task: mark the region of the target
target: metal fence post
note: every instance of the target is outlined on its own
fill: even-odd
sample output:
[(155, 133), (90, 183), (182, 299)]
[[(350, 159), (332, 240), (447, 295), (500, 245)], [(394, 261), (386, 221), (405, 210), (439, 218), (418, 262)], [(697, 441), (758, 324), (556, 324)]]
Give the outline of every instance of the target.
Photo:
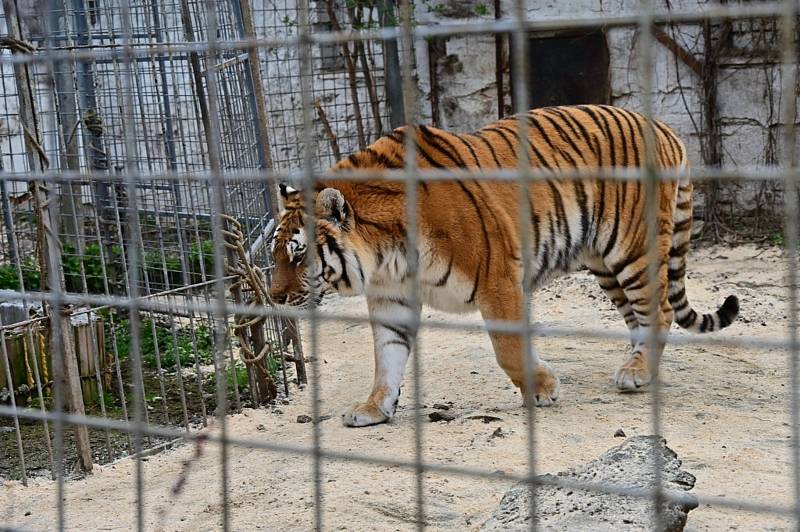
[[(397, 128), (405, 125), (405, 115), (402, 86), (399, 56), (397, 41), (392, 39), (383, 40), (386, 82), (385, 87), (387, 100), (390, 110), (390, 123), (392, 128)], [(398, 26), (395, 14), (393, 0), (383, 0), (376, 3), (381, 26), (386, 27)]]

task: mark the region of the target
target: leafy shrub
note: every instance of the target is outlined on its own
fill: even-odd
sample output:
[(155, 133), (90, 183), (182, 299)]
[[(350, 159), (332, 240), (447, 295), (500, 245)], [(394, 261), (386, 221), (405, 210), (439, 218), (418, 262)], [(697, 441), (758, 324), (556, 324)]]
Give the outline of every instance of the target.
[[(40, 279), (41, 277), (39, 268), (35, 261), (32, 257), (28, 257), (21, 262), (21, 266), (23, 282), (26, 291), (36, 290), (40, 290)], [(19, 290), (20, 287), (16, 265), (10, 264), (5, 265), (0, 265), (0, 289), (13, 290)]]
[[(173, 369), (176, 365), (176, 358), (180, 361), (182, 368), (194, 364), (194, 350), (191, 331), (188, 327), (182, 328), (176, 328), (174, 340), (169, 326), (150, 319), (145, 319), (140, 322), (139, 343), (143, 366), (156, 368), (156, 345), (158, 349), (162, 369)], [(213, 362), (214, 352), (213, 334), (210, 328), (204, 325), (195, 326), (195, 334), (197, 349), (197, 353), (200, 363), (207, 364)], [(130, 324), (129, 320), (123, 320), (117, 324), (115, 329), (118, 351), (120, 359), (129, 359), (131, 350), (131, 343)], [(112, 350), (112, 334), (107, 335), (107, 349)]]

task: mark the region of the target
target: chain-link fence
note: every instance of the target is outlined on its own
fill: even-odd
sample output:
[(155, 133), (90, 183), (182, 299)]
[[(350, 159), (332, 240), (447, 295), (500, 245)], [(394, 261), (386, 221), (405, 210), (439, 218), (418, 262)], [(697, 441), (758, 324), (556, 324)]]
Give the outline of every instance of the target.
[[(653, 61), (658, 29), (668, 24), (732, 20), (774, 20), (781, 33), (782, 149), (777, 167), (692, 168), (695, 181), (735, 179), (784, 183), (787, 333), (768, 339), (668, 335), (652, 326), (633, 340), (654, 347), (666, 340), (676, 345), (734, 346), (776, 350), (787, 358), (789, 400), (783, 407), (791, 416), (790, 474), (793, 505), (699, 493), (693, 501), (708, 506), (780, 515), (800, 526), (800, 354), (797, 326), (798, 171), (796, 162), (797, 2), (791, 1), (662, 6), (646, 1), (615, 14), (532, 18), (524, 1), (512, 3), (497, 20), (437, 25), (426, 23), (410, 3), (329, 2), (249, 5), (245, 2), (154, 4), (122, 3), (112, 9), (94, 1), (66, 11), (58, 1), (33, 33), (40, 40), (23, 39), (10, 1), (3, 4), (9, 42), (1, 60), (6, 106), (18, 106), (20, 128), (0, 137), (10, 154), (3, 153), (4, 214), (27, 204), (37, 216), (5, 217), (6, 240), (19, 287), (0, 291), (1, 298), (22, 303), (24, 312), (43, 303), (50, 317), (52, 368), (30, 363), (39, 408), (24, 408), (14, 403), (0, 406), (0, 414), (13, 420), (23, 479), (25, 473), (21, 421), (34, 420), (54, 427), (53, 451), (58, 526), (65, 527), (64, 462), (66, 428), (78, 439), (87, 428), (129, 436), (134, 457), (135, 523), (141, 530), (147, 525), (142, 451), (148, 438), (219, 444), (219, 502), (214, 511), (224, 529), (235, 528), (236, 506), (230, 499), (230, 449), (258, 449), (278, 455), (301, 455), (311, 458), (313, 527), (326, 529), (327, 464), (368, 464), (402, 469), (414, 475), (415, 528), (426, 527), (426, 474), (524, 481), (530, 487), (535, 508), (537, 487), (548, 485), (652, 500), (655, 527), (661, 529), (665, 503), (685, 504), (686, 497), (663, 489), (659, 457), (654, 452), (651, 487), (638, 487), (537, 476), (534, 400), (527, 406), (527, 472), (504, 473), (464, 464), (452, 465), (425, 460), (420, 353), (427, 348), (420, 341), (406, 342), (411, 368), (414, 460), (326, 448), (321, 410), (319, 329), (323, 323), (377, 323), (404, 330), (411, 339), (420, 330), (477, 330), (523, 338), (525, 383), (539, 369), (531, 347), (541, 337), (588, 337), (598, 340), (628, 340), (628, 335), (594, 327), (576, 328), (530, 324), (536, 310), (527, 305), (533, 283), (524, 283), (525, 301), (516, 320), (487, 320), (482, 326), (396, 314), (377, 318), (319, 308), (295, 309), (249, 304), (248, 295), (231, 298), (228, 288), (256, 294), (265, 277), (246, 269), (250, 262), (266, 267), (247, 246), (262, 245), (270, 236), (272, 182), (289, 181), (301, 185), (307, 227), (315, 227), (315, 190), (330, 162), (362, 148), (396, 125), (398, 109), (407, 124), (422, 124), (417, 51), (443, 36), (507, 35), (511, 61), (511, 82), (514, 110), (523, 114), (528, 107), (530, 33), (621, 28), (635, 28), (639, 98), (636, 109), (646, 117), (653, 117)], [(232, 436), (227, 427), (228, 402), (242, 401), (227, 376), (235, 364), (226, 325), (233, 316), (307, 321), (306, 353), (310, 355), (310, 445)], [(530, 220), (528, 185), (544, 180), (642, 181), (650, 258), (656, 245), (656, 185), (681, 179), (682, 174), (655, 168), (653, 137), (645, 134), (641, 167), (625, 169), (606, 164), (588, 171), (544, 168), (535, 148), (505, 169), (468, 170), (445, 146), (441, 150), (454, 164), (433, 170), (419, 168), (419, 149), (411, 134), (405, 137), (403, 165), (369, 177), (403, 182), (405, 275), (402, 296), (412, 308), (420, 302), (418, 197), (429, 183), (480, 180), (484, 186), (513, 183), (520, 220)], [(111, 321), (112, 339), (125, 319), (131, 375), (110, 375), (133, 396), (122, 419), (74, 410), (69, 380), (52, 379), (52, 404), (46, 404), (44, 371), (69, 376), (76, 356), (63, 330), (73, 327), (68, 318), (79, 314)], [(215, 400), (214, 431), (189, 431), (163, 425), (180, 414), (170, 411), (161, 347), (154, 350), (159, 398), (148, 398), (145, 371), (148, 364), (145, 338), (159, 337), (155, 314), (168, 315), (168, 345), (180, 344), (184, 322), (190, 330), (190, 358), (197, 367), (199, 322), (207, 327), (213, 394), (204, 392), (201, 368), (196, 369), (200, 396)], [(663, 434), (662, 390), (656, 370), (650, 388), (650, 433)], [(120, 270), (95, 274), (103, 290), (90, 290), (88, 243), (96, 244), (101, 265), (121, 263)], [(533, 266), (532, 236), (522, 227), (517, 258), (526, 280)], [(87, 43), (78, 22), (69, 34), (65, 20), (96, 19), (101, 44)], [(16, 324), (31, 355), (40, 336), (35, 318)], [(39, 292), (26, 291), (26, 271), (39, 272)], [(244, 243), (244, 269), (235, 267), (236, 250), (225, 243)], [(98, 389), (105, 389), (103, 362), (91, 366)], [(80, 260), (77, 276), (70, 282), (65, 264), (72, 255)], [(520, 118), (517, 131), (524, 146), (531, 123)], [(339, 172), (339, 182), (364, 180), (359, 172)], [(26, 258), (37, 248), (42, 264), (26, 266)], [(114, 345), (112, 366), (119, 374), (120, 345)], [(275, 341), (284, 349), (283, 328), (275, 327)], [(325, 252), (308, 245), (308, 262)], [(30, 93), (11, 96), (23, 80)], [(9, 372), (8, 341), (3, 347), (5, 369)], [(248, 388), (255, 389), (258, 376), (249, 372)], [(69, 227), (60, 243), (54, 227)], [(23, 107), (38, 101), (35, 116)], [(86, 210), (91, 224), (79, 221)], [(191, 425), (183, 406), (184, 426)], [(180, 356), (173, 357), (180, 376)]]

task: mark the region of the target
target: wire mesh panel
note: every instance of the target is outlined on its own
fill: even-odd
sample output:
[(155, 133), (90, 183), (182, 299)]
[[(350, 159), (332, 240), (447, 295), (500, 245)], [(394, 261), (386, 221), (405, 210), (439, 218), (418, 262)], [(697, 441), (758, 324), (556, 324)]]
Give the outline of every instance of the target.
[[(277, 169), (299, 168), (304, 158), (303, 150), (309, 149), (316, 169), (323, 170), (344, 157), (364, 147), (392, 129), (386, 102), (383, 42), (366, 39), (366, 41), (318, 43), (311, 48), (312, 72), (308, 80), (301, 80), (299, 51), (295, 47), (273, 46), (258, 48), (262, 63), (269, 115), (273, 159)], [(295, 38), (303, 31), (318, 33), (349, 30), (375, 30), (396, 21), (381, 15), (380, 3), (326, 0), (311, 3), (305, 28), (301, 27), (300, 3), (292, 1), (256, 2), (252, 5), (257, 38)], [(311, 112), (315, 136), (325, 140), (311, 145), (302, 142), (302, 102), (299, 92), (304, 81), (309, 85)]]
[[(48, 269), (43, 258), (47, 238), (55, 240), (65, 292), (93, 296), (144, 296), (160, 303), (161, 309), (142, 313), (137, 328), (126, 310), (111, 306), (96, 311), (72, 307), (82, 393), (90, 413), (128, 421), (133, 408), (135, 373), (139, 374), (144, 422), (202, 427), (216, 402), (213, 365), (215, 345), (223, 345), (227, 362), (223, 374), (233, 408), (241, 408), (241, 392), (257, 403), (278, 393), (272, 379), (288, 378), (279, 354), (287, 343), (284, 320), (273, 319), (253, 325), (257, 348), (269, 351), (254, 368), (239, 361), (237, 343), (250, 343), (250, 332), (215, 338), (212, 312), (176, 310), (182, 303), (210, 301), (215, 274), (211, 187), (205, 177), (209, 167), (209, 97), (217, 99), (219, 171), (256, 171), (268, 168), (268, 146), (260, 136), (255, 107), (255, 82), (246, 51), (225, 50), (212, 68), (205, 53), (162, 51), (126, 61), (117, 53), (125, 42), (142, 50), (167, 43), (207, 41), (206, 5), (195, 2), (143, 2), (127, 7), (114, 2), (88, 4), (81, 2), (56, 2), (46, 13), (37, 5), (3, 5), (4, 59), (36, 50), (89, 53), (89, 58), (21, 66), (2, 62), (2, 157), (3, 187), (2, 288), (38, 292), (48, 287)], [(11, 371), (5, 372), (11, 396), (44, 409), (53, 406), (53, 363), (48, 352), (53, 349), (45, 317), (28, 324), (28, 318), (52, 312), (37, 301), (11, 301), (5, 304), (11, 318), (3, 320)], [(231, 221), (231, 246), (241, 246), (246, 254), (229, 256), (229, 266), (241, 259), (257, 272), (270, 267), (268, 240), (274, 227), (271, 188), (266, 181), (227, 181), (221, 208)], [(48, 425), (25, 428), (30, 469), (53, 469)], [(95, 456), (105, 462), (133, 450), (129, 435), (95, 431), (88, 434)], [(217, 5), (219, 38), (240, 39), (245, 34), (240, 4), (233, 2)], [(70, 178), (51, 185), (46, 206), (36, 194), (44, 188), (29, 177), (39, 169)], [(25, 467), (8, 457), (6, 475), (25, 477)], [(54, 214), (54, 228), (43, 234), (43, 208)], [(124, 174), (139, 171), (135, 192), (125, 186)], [(131, 362), (133, 350), (142, 350), (142, 368), (138, 371)], [(210, 67), (218, 74), (212, 97), (207, 79)], [(129, 89), (133, 108), (123, 98), (126, 77), (134, 81)], [(132, 273), (131, 246), (135, 246), (140, 261)], [(236, 291), (240, 304), (254, 299), (252, 294)], [(75, 456), (69, 455), (67, 468), (77, 467)], [(131, 21), (127, 42), (123, 19)], [(148, 437), (147, 447), (164, 443)]]
[[(466, 498), (479, 499), (492, 481), (523, 483), (518, 529), (548, 529), (546, 489), (611, 495), (648, 504), (642, 528), (670, 529), (673, 508), (701, 506), (735, 517), (745, 512), (800, 527), (800, 354), (798, 334), (797, 2), (625, 4), (617, 14), (577, 1), (574, 13), (555, 15), (538, 2), (494, 3), (495, 21), (482, 3), (338, 2), (56, 2), (41, 21), (10, 1), (3, 3), (5, 31), (0, 65), (3, 226), (0, 259), (10, 266), (0, 296), (11, 305), (0, 317), (0, 361), (8, 391), (0, 410), (8, 438), (1, 473), (24, 481), (38, 457), (29, 443), (38, 437), (56, 508), (38, 521), (64, 528), (93, 523), (81, 485), (64, 482), (70, 469), (91, 469), (92, 458), (134, 454), (122, 463), (126, 483), (109, 487), (99, 475), (84, 482), (93, 488), (126, 492), (122, 527), (254, 529), (274, 504), (272, 528), (345, 529), (376, 484), (389, 500), (359, 524), (376, 529), (378, 513), (398, 528), (466, 528), (485, 511), (459, 521), (446, 506), (459, 497), (456, 478), (474, 481)], [(691, 172), (695, 182), (769, 181), (783, 191), (783, 248), (774, 261), (784, 270), (785, 323), (764, 333), (705, 336), (669, 333), (673, 322), (695, 333), (731, 326), (740, 308), (731, 297), (713, 314), (698, 314), (688, 305), (685, 283), (693, 204), (688, 150), (658, 115), (679, 100), (671, 86), (660, 85), (665, 69), (691, 69), (708, 97), (711, 53), (702, 65), (663, 28), (706, 25), (707, 47), (722, 40), (707, 24), (731, 22), (721, 36), (736, 50), (758, 45), (780, 54), (781, 146), (774, 166), (722, 166), (720, 156)], [(726, 376), (691, 371), (699, 353), (722, 357), (728, 347), (779, 355), (783, 391), (772, 396), (769, 424), (788, 416), (769, 444), (783, 454), (783, 490), (776, 497), (744, 495), (727, 476), (722, 493), (673, 491), (660, 444), (648, 444), (643, 485), (600, 476), (542, 475), (542, 458), (607, 444), (574, 424), (584, 405), (597, 405), (597, 419), (626, 419), (657, 439), (699, 412), (677, 408), (669, 389), (695, 378), (699, 384), (680, 389), (688, 395), (709, 387), (707, 408), (759, 390), (733, 390)], [(587, 33), (601, 43), (610, 29), (626, 29), (612, 41), (630, 60), (628, 93), (614, 95), (614, 79), (592, 88), (592, 97), (628, 103), (628, 111), (603, 104), (527, 109), (548, 65), (529, 51), (566, 43), (574, 53)], [(438, 117), (443, 75), (458, 76), (465, 63), (451, 51), (465, 43), (498, 46), (493, 106), (505, 115), (503, 82), (510, 81), (514, 115), (473, 133), (457, 135), (426, 126), (424, 116)], [(588, 350), (614, 343), (631, 347), (614, 379), (617, 389), (648, 393), (604, 396), (589, 384), (563, 379), (573, 393), (599, 394), (544, 411), (560, 398), (559, 379), (538, 349), (581, 339)], [(596, 280), (629, 328), (610, 331), (595, 314), (559, 325), (542, 314), (534, 295), (553, 275), (582, 265)], [(470, 335), (462, 348), (480, 364), (458, 390), (476, 411), (462, 416), (464, 434), (439, 435), (427, 421), (440, 379), (456, 371), (438, 362), (448, 330)], [(373, 329), (375, 374), (327, 375), (328, 357), (350, 352), (349, 335), (367, 335)], [(309, 388), (296, 403), (228, 415), (276, 399), (279, 375), (286, 395), (291, 372), (304, 389), (303, 353), (309, 354)], [(485, 363), (496, 358), (516, 407), (489, 407)], [(369, 399), (343, 410), (344, 429), (327, 422), (327, 404), (372, 379)], [(490, 422), (516, 416), (516, 434), (500, 428), (484, 436), (466, 424), (471, 418)], [(449, 100), (453, 117), (491, 92), (480, 89)], [(481, 322), (431, 315), (423, 304), (450, 311), (478, 310)], [(149, 465), (145, 450), (178, 442), (191, 443)], [(325, 294), (366, 295), (367, 314)], [(692, 353), (678, 363), (661, 356), (667, 342)], [(27, 526), (13, 503), (8, 518), (11, 527)], [(179, 525), (174, 502), (191, 490)], [(280, 214), (270, 194), (280, 180)], [(673, 53), (675, 64), (658, 61), (657, 51)], [(749, 417), (768, 400), (747, 403)], [(453, 405), (436, 403), (440, 421)], [(686, 448), (701, 439), (681, 432)], [(303, 322), (305, 345), (301, 348), (296, 320)], [(405, 367), (410, 393), (400, 396)], [(483, 454), (471, 461), (465, 457), (478, 446)], [(742, 34), (764, 33), (745, 45)], [(538, 428), (562, 431), (561, 441)], [(406, 126), (390, 133), (400, 114)], [(486, 348), (475, 335), (489, 332)], [(497, 451), (497, 440), (515, 443)], [(584, 69), (574, 79), (597, 75)]]

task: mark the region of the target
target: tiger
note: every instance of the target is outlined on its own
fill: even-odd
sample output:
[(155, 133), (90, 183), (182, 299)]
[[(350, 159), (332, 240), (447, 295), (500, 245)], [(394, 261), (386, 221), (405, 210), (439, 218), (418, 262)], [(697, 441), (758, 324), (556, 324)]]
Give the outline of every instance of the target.
[[(385, 423), (396, 413), (406, 363), (415, 340), (413, 326), (424, 304), (448, 312), (478, 311), (486, 322), (518, 322), (525, 315), (526, 295), (554, 277), (582, 266), (590, 271), (623, 318), (631, 334), (631, 351), (612, 379), (619, 391), (636, 391), (652, 381), (664, 347), (663, 334), (648, 336), (648, 331), (668, 331), (673, 321), (690, 332), (703, 333), (724, 329), (738, 317), (740, 303), (735, 295), (728, 296), (716, 312), (701, 315), (690, 306), (685, 289), (686, 265), (692, 226), (692, 190), (686, 148), (675, 132), (661, 122), (622, 108), (604, 105), (579, 105), (540, 108), (499, 120), (472, 133), (457, 134), (424, 125), (401, 127), (334, 165), (313, 187), (315, 229), (308, 229), (303, 191), (286, 183), (279, 185), (279, 212), (272, 245), (274, 261), (269, 294), (274, 305), (306, 307), (328, 292), (366, 296), (374, 344), (374, 382), (367, 400), (347, 408), (341, 416), (345, 425), (356, 427)], [(653, 165), (659, 169), (674, 170), (678, 178), (656, 184), (656, 284), (648, 273), (645, 182), (597, 178), (529, 180), (526, 194), (521, 196), (518, 181), (480, 179), (480, 172), (519, 168), (521, 151), (517, 128), (522, 119), (527, 127), (526, 149), (529, 166), (546, 170), (595, 169), (611, 167), (645, 167), (645, 134), (649, 127)], [(560, 381), (553, 368), (534, 348), (526, 373), (527, 349), (520, 334), (487, 327), (496, 360), (525, 399), (537, 406), (551, 406), (559, 397)], [(406, 182), (379, 178), (381, 171), (404, 168), (405, 141), (415, 142), (417, 169), (469, 169), (471, 179), (416, 181), (417, 245), (414, 268), (408, 266)], [(341, 171), (370, 171), (370, 177), (359, 181), (335, 176)], [(521, 231), (525, 231), (530, 248), (527, 271), (523, 266)], [(409, 297), (411, 277), (415, 275), (419, 297)], [(658, 303), (655, 312), (649, 306), (656, 294)], [(530, 217), (520, 221), (523, 209)]]

